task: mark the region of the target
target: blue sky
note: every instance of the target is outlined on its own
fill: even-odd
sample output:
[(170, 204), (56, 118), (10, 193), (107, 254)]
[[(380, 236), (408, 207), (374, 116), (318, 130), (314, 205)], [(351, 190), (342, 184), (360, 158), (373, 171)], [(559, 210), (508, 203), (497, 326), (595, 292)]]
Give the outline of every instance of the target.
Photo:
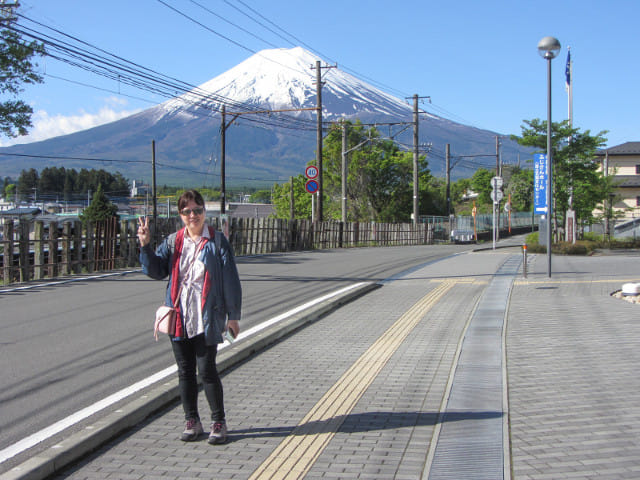
[[(324, 0), (316, 3), (297, 0), (22, 0), (21, 14), (141, 65), (196, 86), (222, 73), (264, 48), (302, 46), (327, 61), (398, 97), (429, 96), (432, 102), (421, 105), (424, 110), (458, 122), (504, 134), (520, 134), (523, 119), (546, 118), (546, 62), (538, 55), (537, 44), (544, 35), (556, 36), (563, 48), (552, 64), (553, 121), (567, 119), (568, 105), (564, 73), (569, 45), (573, 62), (573, 114), (575, 127), (595, 133), (608, 129), (608, 146), (639, 140), (640, 95), (638, 91), (640, 34), (637, 24), (640, 13), (638, 0), (558, 0), (552, 3), (517, 0), (454, 1), (410, 0), (395, 1)], [(46, 83), (27, 88), (22, 97), (35, 108), (33, 140), (90, 127), (167, 100), (48, 58), (38, 66)], [(167, 5), (196, 19), (200, 25), (172, 10)], [(0, 138), (0, 145), (7, 145), (7, 139)]]

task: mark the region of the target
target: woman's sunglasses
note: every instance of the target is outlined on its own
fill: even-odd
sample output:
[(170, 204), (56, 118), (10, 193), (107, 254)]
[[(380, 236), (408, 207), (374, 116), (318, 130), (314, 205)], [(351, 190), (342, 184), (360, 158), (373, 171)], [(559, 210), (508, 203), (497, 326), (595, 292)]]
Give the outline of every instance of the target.
[(189, 216), (192, 213), (199, 216), (199, 215), (203, 214), (205, 208), (199, 207), (191, 209), (186, 208), (181, 211), (180, 213), (185, 216)]

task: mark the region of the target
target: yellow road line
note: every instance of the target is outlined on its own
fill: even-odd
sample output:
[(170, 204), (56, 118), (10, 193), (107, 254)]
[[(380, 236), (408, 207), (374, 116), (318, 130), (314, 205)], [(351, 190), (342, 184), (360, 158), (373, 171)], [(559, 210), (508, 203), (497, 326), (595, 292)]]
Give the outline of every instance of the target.
[(454, 281), (459, 284), (462, 283), (469, 283), (480, 284), (480, 285), (489, 283), (487, 279), (483, 280), (476, 277), (471, 276), (465, 277), (456, 277), (454, 278), (450, 277), (446, 277), (435, 277), (429, 280), (432, 282), (439, 283), (447, 280), (450, 281)]
[(284, 439), (265, 461), (251, 476), (249, 480), (266, 479), (295, 479), (303, 477), (313, 465), (358, 401), (405, 339), (426, 314), (458, 281), (446, 280), (436, 287), (413, 306), (394, 323), (343, 375), (316, 404), (288, 437)]

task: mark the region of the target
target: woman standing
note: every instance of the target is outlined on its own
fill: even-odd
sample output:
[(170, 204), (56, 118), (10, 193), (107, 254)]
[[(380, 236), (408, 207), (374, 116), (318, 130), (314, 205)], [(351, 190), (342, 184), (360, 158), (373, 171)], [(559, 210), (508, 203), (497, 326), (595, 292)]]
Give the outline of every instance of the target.
[(140, 260), (144, 273), (155, 280), (169, 277), (165, 300), (167, 306), (176, 305), (177, 296), (176, 334), (170, 339), (178, 370), (179, 388), (187, 426), (181, 436), (182, 441), (194, 441), (204, 432), (198, 410), (198, 387), (196, 367), (200, 375), (206, 397), (211, 411), (210, 444), (220, 444), (226, 442), (227, 434), (222, 385), (216, 366), (217, 345), (223, 342), (223, 333), (228, 329), (234, 337), (238, 335), (242, 299), (241, 286), (232, 249), (224, 235), (207, 225), (203, 197), (195, 190), (188, 190), (182, 194), (178, 201), (178, 209), (185, 227), (165, 238), (154, 252), (150, 245), (151, 237), (147, 218), (140, 219), (137, 234), (141, 245)]

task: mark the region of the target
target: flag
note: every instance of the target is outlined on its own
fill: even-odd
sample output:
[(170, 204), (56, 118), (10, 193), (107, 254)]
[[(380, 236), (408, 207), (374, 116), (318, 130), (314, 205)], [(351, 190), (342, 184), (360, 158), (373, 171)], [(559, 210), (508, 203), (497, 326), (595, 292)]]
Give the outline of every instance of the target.
[(565, 71), (566, 81), (566, 89), (569, 90), (571, 86), (571, 62), (570, 51), (569, 49), (568, 53)]

